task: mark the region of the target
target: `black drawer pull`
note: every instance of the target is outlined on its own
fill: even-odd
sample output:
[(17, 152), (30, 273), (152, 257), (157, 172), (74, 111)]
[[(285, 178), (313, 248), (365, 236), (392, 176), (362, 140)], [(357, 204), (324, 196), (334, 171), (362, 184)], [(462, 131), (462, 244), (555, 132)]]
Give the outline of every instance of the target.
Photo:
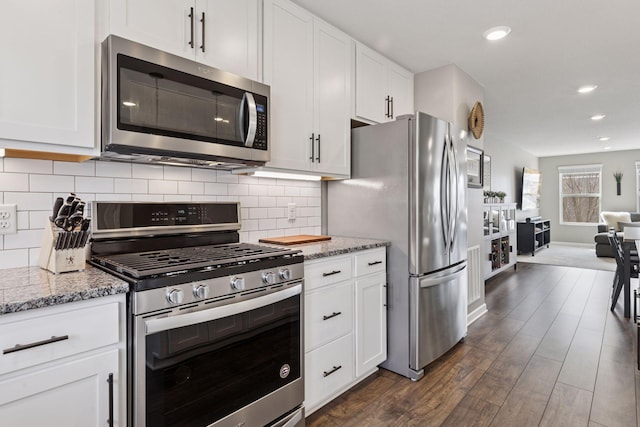
[(325, 277), (341, 273), (341, 271), (339, 270), (334, 270), (334, 271), (327, 273), (323, 273), (323, 277)]
[(370, 262), (369, 261), (368, 266), (379, 265), (377, 264), (382, 264), (382, 261), (376, 261), (372, 262)]
[(330, 315), (325, 315), (323, 316), (323, 320), (327, 320), (340, 315), (343, 314), (340, 312), (334, 312)]
[(333, 366), (333, 369), (327, 372), (328, 371), (324, 371), (323, 373), (323, 377), (326, 377), (336, 372), (337, 371), (343, 367), (340, 365), (338, 366)]
[(29, 349), (61, 341), (69, 339), (68, 335), (62, 336), (53, 336), (49, 339), (22, 345), (17, 343), (14, 347), (7, 349), (3, 349), (3, 354), (7, 354), (15, 352)]

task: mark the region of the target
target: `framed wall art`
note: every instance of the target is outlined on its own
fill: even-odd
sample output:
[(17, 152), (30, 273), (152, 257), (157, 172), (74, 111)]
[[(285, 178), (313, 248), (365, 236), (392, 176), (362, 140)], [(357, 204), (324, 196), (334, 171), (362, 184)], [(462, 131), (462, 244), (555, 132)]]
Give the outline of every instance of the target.
[(467, 186), (470, 188), (483, 188), (483, 179), (484, 175), (483, 171), (484, 165), (484, 161), (483, 157), (484, 153), (481, 149), (471, 146), (467, 146)]

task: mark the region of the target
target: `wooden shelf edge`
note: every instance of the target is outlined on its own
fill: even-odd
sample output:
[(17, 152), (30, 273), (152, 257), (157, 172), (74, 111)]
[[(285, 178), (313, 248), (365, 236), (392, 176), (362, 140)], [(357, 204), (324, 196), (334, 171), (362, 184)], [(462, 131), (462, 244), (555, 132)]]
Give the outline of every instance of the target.
[(13, 158), (20, 158), (31, 159), (48, 160), (72, 162), (83, 162), (94, 158), (94, 156), (74, 154), (59, 153), (42, 151), (29, 150), (9, 148), (4, 148), (4, 157)]

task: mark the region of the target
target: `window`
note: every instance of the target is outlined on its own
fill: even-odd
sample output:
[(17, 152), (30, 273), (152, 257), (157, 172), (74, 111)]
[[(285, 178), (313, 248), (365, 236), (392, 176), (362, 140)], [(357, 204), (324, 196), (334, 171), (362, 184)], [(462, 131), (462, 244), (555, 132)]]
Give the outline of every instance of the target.
[(599, 222), (601, 190), (602, 165), (578, 165), (574, 166), (559, 167), (560, 220), (560, 224), (595, 224)]

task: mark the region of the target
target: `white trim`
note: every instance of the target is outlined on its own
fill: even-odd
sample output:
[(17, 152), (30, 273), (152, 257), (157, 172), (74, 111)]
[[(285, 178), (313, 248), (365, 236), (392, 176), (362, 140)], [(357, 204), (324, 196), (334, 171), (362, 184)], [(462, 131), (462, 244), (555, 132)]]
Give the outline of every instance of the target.
[[(558, 176), (559, 214), (559, 225), (580, 226), (592, 226), (599, 222), (572, 222), (564, 221), (563, 212), (563, 201), (565, 197), (597, 197), (599, 206), (601, 211), (602, 193), (602, 164), (592, 164), (588, 165), (558, 166)], [(598, 185), (599, 183), (598, 193), (580, 193), (565, 195), (562, 193), (563, 175), (572, 175), (583, 174), (586, 173), (597, 173), (599, 177)]]
[(468, 327), (470, 325), (489, 311), (487, 309), (486, 303), (480, 306), (471, 312), (467, 314), (467, 323)]

